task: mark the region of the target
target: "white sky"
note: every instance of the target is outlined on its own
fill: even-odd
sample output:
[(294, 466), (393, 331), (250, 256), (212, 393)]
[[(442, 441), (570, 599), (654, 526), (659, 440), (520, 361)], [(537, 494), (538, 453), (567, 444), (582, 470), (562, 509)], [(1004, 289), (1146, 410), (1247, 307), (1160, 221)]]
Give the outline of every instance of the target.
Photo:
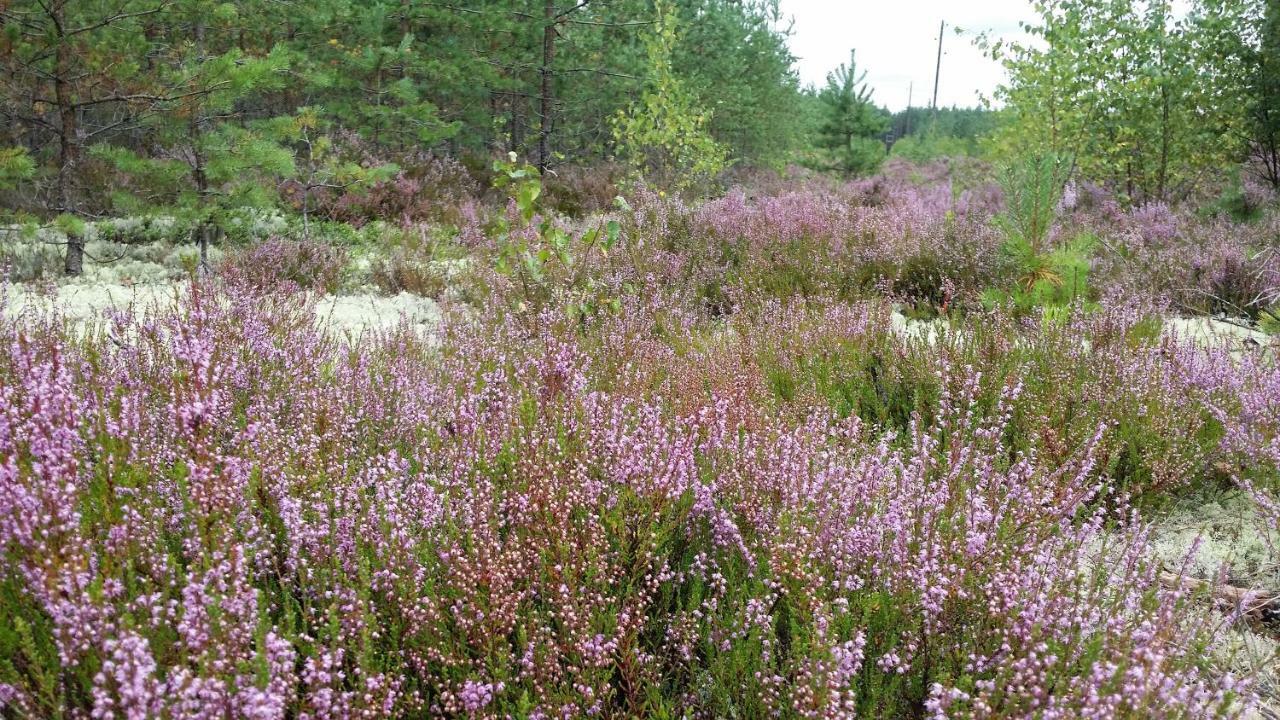
[[(912, 106), (928, 106), (932, 94), (939, 22), (947, 21), (938, 96), (939, 106), (977, 106), (979, 92), (989, 97), (1005, 76), (1002, 68), (971, 44), (972, 36), (983, 29), (998, 37), (1023, 38), (1017, 22), (1033, 18), (1029, 0), (780, 0), (784, 28), (789, 18), (794, 21), (790, 43), (802, 84), (824, 85), (827, 73), (848, 60), (850, 49), (856, 49), (858, 70), (868, 70), (867, 81), (874, 90), (873, 101), (896, 111), (907, 106), (909, 86), (913, 83)], [(957, 36), (953, 29), (964, 28), (965, 36)]]

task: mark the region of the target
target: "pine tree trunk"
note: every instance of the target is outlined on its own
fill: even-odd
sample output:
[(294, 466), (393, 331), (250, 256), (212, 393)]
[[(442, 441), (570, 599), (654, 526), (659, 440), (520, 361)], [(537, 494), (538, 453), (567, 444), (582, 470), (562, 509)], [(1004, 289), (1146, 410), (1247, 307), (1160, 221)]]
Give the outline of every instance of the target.
[[(59, 146), (58, 169), (56, 179), (57, 204), (59, 212), (68, 213), (74, 211), (75, 200), (72, 185), (79, 158), (79, 147), (77, 111), (72, 94), (71, 81), (73, 53), (69, 40), (65, 35), (65, 0), (56, 0), (46, 9), (53, 24), (57, 40), (54, 57), (55, 65), (52, 79), (59, 120), (58, 134)], [(83, 272), (84, 237), (74, 233), (68, 233), (64, 265), (64, 271), (67, 276), (80, 276)]]
[(223, 235), (221, 229), (214, 221), (206, 219), (200, 222), (194, 230), (195, 238), (199, 252), (199, 265), (202, 271), (208, 272), (210, 268), (208, 258), (209, 246)]
[(65, 34), (65, 1), (59, 0), (50, 6), (49, 15), (54, 27), (57, 39), (55, 51), (55, 66), (53, 78), (55, 101), (57, 105), (59, 118), (59, 164), (56, 183), (60, 212), (72, 212), (74, 203), (71, 189), (72, 175), (78, 163), (79, 155), (77, 115), (71, 90), (71, 69), (73, 58), (73, 50)]
[(67, 238), (67, 247), (64, 264), (64, 271), (66, 275), (71, 277), (83, 275), (83, 258), (85, 242), (83, 236), (73, 233), (68, 233)]
[(555, 0), (546, 0), (544, 7), (543, 58), (541, 69), (540, 112), (540, 122), (538, 164), (539, 171), (544, 174), (548, 168), (550, 156), (550, 136), (552, 123), (553, 87), (552, 64), (554, 60), (556, 28)]
[(207, 222), (201, 224), (199, 228), (199, 263), (202, 270), (207, 270), (208, 266), (207, 262), (210, 231), (210, 226)]
[[(208, 119), (199, 107), (192, 113), (189, 126), (193, 159), (192, 169), (193, 179), (197, 193), (197, 201), (203, 216), (192, 232), (199, 251), (199, 266), (202, 271), (208, 271), (208, 248), (213, 224), (210, 219), (211, 207), (211, 196), (204, 154), (201, 148), (201, 142), (208, 129)], [(206, 29), (203, 19), (197, 18), (193, 27), (193, 37), (196, 55), (199, 62), (205, 62), (205, 35)]]

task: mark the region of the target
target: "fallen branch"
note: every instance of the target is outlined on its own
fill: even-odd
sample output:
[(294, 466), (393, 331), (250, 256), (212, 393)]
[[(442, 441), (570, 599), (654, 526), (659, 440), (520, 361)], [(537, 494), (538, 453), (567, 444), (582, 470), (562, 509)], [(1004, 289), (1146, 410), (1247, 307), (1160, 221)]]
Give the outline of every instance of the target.
[(1161, 585), (1167, 588), (1195, 591), (1207, 591), (1209, 595), (1215, 599), (1227, 602), (1240, 609), (1242, 613), (1260, 619), (1269, 619), (1280, 616), (1280, 595), (1267, 596), (1262, 591), (1223, 584), (1215, 584), (1199, 579), (1182, 576), (1169, 572), (1161, 572), (1159, 578)]

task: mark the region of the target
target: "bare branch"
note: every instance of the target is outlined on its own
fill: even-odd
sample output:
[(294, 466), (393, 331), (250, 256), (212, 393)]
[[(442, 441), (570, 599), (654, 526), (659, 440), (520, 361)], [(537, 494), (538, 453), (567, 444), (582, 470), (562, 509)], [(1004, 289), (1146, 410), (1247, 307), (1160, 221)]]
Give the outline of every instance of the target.
[(578, 4), (571, 7), (556, 15), (554, 20), (558, 21), (579, 10), (585, 7), (589, 4), (590, 0), (581, 0)]
[(657, 22), (652, 20), (645, 21), (607, 22), (599, 21), (577, 20), (564, 20), (565, 23), (569, 24), (589, 26), (619, 28), (645, 26), (653, 25)]
[(170, 4), (169, 0), (166, 0), (155, 7), (147, 10), (132, 12), (121, 12), (111, 16), (102, 19), (97, 22), (64, 33), (62, 38), (69, 38), (104, 27), (116, 22), (123, 20), (152, 15), (161, 12)]

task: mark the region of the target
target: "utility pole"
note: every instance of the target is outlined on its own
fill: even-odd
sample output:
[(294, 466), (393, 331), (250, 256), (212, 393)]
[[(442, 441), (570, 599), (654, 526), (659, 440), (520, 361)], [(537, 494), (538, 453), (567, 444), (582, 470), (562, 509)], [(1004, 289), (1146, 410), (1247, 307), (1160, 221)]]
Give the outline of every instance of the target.
[(932, 109), (933, 119), (936, 123), (937, 111), (937, 98), (939, 83), (941, 58), (942, 52), (942, 43), (945, 27), (945, 20), (941, 21), (938, 42), (937, 58), (935, 72), (935, 80), (932, 103)]
[(908, 101), (906, 111), (904, 136), (910, 135), (911, 127), (911, 116), (913, 87), (913, 80), (909, 84)]

